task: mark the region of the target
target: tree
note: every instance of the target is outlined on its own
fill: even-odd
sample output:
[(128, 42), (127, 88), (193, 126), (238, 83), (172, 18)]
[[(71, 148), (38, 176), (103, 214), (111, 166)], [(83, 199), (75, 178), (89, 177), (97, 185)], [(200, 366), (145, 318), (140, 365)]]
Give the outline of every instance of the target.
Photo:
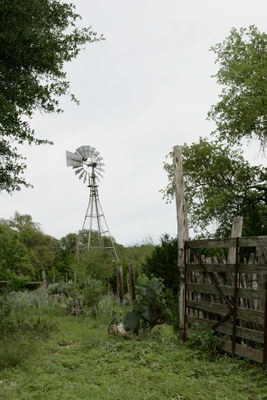
[(26, 214), (22, 215), (16, 212), (14, 216), (8, 223), (8, 224), (18, 236), (20, 242), (24, 245), (27, 250), (27, 256), (30, 261), (33, 268), (32, 279), (40, 280), (41, 274), (43, 270), (49, 273), (53, 269), (56, 257), (55, 248), (56, 239), (48, 235), (44, 234), (40, 228), (39, 224), (33, 222), (32, 217)]
[(65, 278), (66, 274), (71, 277), (73, 277), (73, 273), (77, 263), (76, 255), (77, 247), (77, 233), (70, 233), (65, 236), (59, 240), (55, 241), (54, 250), (55, 254), (54, 273), (56, 279), (60, 279)]
[(34, 275), (34, 268), (32, 263), (30, 259), (27, 247), (23, 244), (18, 233), (11, 228), (5, 221), (1, 221), (0, 224), (0, 280), (8, 280), (16, 276), (24, 276), (30, 277)]
[(225, 139), (230, 143), (239, 143), (242, 138), (251, 139), (255, 138), (259, 140), (262, 148), (266, 147), (267, 139), (267, 34), (259, 32), (255, 25), (248, 28), (232, 29), (230, 35), (221, 43), (215, 45), (211, 49), (217, 56), (216, 62), (219, 64), (219, 70), (215, 76), (222, 89), (219, 102), (211, 108), (208, 118), (216, 123), (217, 127), (215, 133), (221, 139)]
[(89, 28), (77, 28), (77, 22), (81, 18), (75, 11), (75, 6), (58, 0), (0, 0), (0, 38), (1, 42), (0, 51), (0, 135), (1, 139), (0, 150), (0, 190), (5, 190), (10, 193), (15, 190), (19, 190), (22, 185), (28, 186), (23, 176), (25, 165), (23, 158), (18, 152), (16, 145), (25, 143), (36, 144), (48, 143), (47, 140), (37, 138), (28, 121), (36, 110), (48, 113), (62, 111), (59, 106), (58, 97), (64, 95), (70, 95), (72, 100), (76, 100), (69, 90), (69, 84), (64, 71), (64, 63), (70, 61), (77, 56), (84, 43), (97, 41), (103, 39)]
[[(252, 166), (243, 158), (241, 150), (234, 150), (229, 144), (223, 144), (218, 141), (210, 142), (206, 139), (200, 138), (199, 143), (183, 146), (183, 163), (186, 198), (188, 209), (190, 224), (197, 231), (209, 231), (212, 225), (216, 227), (216, 234), (220, 236), (228, 235), (234, 217), (240, 215), (244, 216), (244, 234), (267, 235), (267, 221), (266, 190), (260, 183), (266, 179), (267, 170), (260, 166)], [(171, 201), (174, 195), (173, 168), (172, 163), (165, 163), (164, 168), (168, 175), (169, 185), (162, 191), (167, 201)]]
[(143, 270), (145, 274), (149, 276), (153, 275), (159, 278), (162, 278), (166, 288), (171, 289), (174, 293), (178, 292), (179, 284), (179, 273), (177, 265), (177, 239), (171, 238), (168, 234), (164, 234), (160, 239), (160, 244), (155, 246), (153, 251), (151, 255), (147, 256), (143, 265)]

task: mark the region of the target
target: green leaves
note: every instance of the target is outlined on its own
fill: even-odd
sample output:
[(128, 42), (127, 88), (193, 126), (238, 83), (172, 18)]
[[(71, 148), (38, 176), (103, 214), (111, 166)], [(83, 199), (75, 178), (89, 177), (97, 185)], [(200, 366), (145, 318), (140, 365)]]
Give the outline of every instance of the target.
[(58, 0), (26, 0), (22, 1), (10, 0), (0, 0), (0, 117), (0, 135), (5, 145), (0, 148), (0, 179), (0, 190), (11, 192), (18, 189), (23, 185), (27, 185), (22, 176), (26, 166), (21, 162), (22, 158), (16, 152), (13, 143), (33, 143), (38, 145), (49, 142), (44, 139), (38, 139), (25, 118), (31, 118), (35, 110), (49, 113), (62, 111), (58, 103), (58, 97), (64, 95), (70, 95), (75, 102), (75, 96), (71, 94), (69, 89), (70, 85), (63, 68), (65, 62), (69, 62), (78, 55), (83, 45), (97, 41), (102, 40), (103, 36), (98, 36), (90, 27), (78, 29), (75, 25), (80, 17), (75, 11), (75, 6)]
[[(261, 166), (251, 166), (244, 158), (241, 151), (234, 150), (230, 144), (222, 144), (219, 140), (211, 142), (201, 137), (198, 143), (194, 143), (190, 146), (186, 145), (183, 146), (183, 163), (186, 198), (187, 202), (190, 224), (196, 231), (205, 231), (209, 230), (212, 224), (216, 227), (217, 234), (222, 235), (228, 234), (234, 217), (240, 215), (244, 217), (245, 230), (253, 212), (255, 220), (255, 235), (266, 234), (267, 228), (266, 223), (262, 222), (261, 224), (256, 223), (259, 219), (263, 221), (260, 217), (264, 211), (266, 212), (265, 198), (263, 190), (257, 190), (257, 183), (262, 182), (266, 177), (266, 170)], [(164, 163), (164, 169), (168, 172), (169, 183), (166, 189), (162, 191), (169, 201), (174, 197), (173, 165), (169, 163)]]
[(259, 32), (256, 27), (253, 25), (248, 28), (241, 28), (239, 31), (233, 28), (229, 36), (222, 42), (210, 48), (217, 56), (216, 62), (219, 64), (219, 70), (215, 76), (222, 89), (219, 102), (211, 108), (208, 118), (214, 121), (217, 126), (216, 133), (220, 139), (225, 139), (230, 143), (238, 143), (242, 138), (251, 139), (258, 139), (263, 149), (266, 145), (267, 141), (267, 34)]
[(165, 320), (166, 306), (163, 291), (164, 287), (161, 279), (155, 277), (149, 278), (145, 275), (140, 275), (137, 280), (137, 294), (135, 302), (134, 302), (132, 311), (127, 312), (124, 318), (123, 323), (127, 331), (131, 331), (137, 334), (140, 328), (147, 328), (152, 329), (154, 325), (161, 324)]

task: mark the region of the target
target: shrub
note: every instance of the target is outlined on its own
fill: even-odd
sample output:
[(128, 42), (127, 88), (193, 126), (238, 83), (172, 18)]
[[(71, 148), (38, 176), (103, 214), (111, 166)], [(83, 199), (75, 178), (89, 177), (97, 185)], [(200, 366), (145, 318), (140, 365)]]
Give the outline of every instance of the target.
[(201, 327), (196, 325), (188, 332), (188, 344), (194, 348), (198, 354), (202, 357), (206, 355), (208, 358), (212, 358), (218, 353), (219, 347), (222, 342), (222, 338), (216, 334), (213, 330), (207, 327)]
[(62, 282), (54, 284), (49, 286), (49, 293), (53, 295), (57, 300), (61, 307), (65, 308), (73, 315), (78, 315), (84, 312), (86, 307), (90, 309), (93, 307), (96, 308), (100, 299), (105, 292), (105, 288), (101, 281), (92, 278), (88, 278), (87, 280), (80, 282), (76, 283), (72, 282)]
[(127, 312), (124, 318), (124, 325), (126, 329), (135, 333), (138, 333), (139, 329), (152, 329), (156, 325), (164, 323), (168, 318), (169, 311), (167, 308), (164, 296), (164, 286), (162, 280), (154, 277), (149, 278), (142, 274), (137, 280), (137, 287), (136, 285), (137, 293), (136, 298), (133, 304), (132, 311)]

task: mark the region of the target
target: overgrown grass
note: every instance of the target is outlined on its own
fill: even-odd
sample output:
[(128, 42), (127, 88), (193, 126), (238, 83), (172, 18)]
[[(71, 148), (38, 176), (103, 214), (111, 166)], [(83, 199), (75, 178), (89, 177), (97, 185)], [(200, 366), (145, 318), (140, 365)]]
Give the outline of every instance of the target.
[(123, 399), (144, 400), (148, 399), (157, 400), (266, 400), (266, 376), (261, 368), (248, 363), (220, 356), (212, 360), (204, 359), (178, 340), (170, 326), (163, 325), (155, 327), (152, 331), (132, 340), (126, 340), (120, 337), (107, 336), (107, 327), (111, 299), (104, 299), (101, 305), (104, 312), (99, 312), (96, 318), (61, 315), (57, 316), (58, 329), (53, 331), (45, 341), (38, 338), (35, 341), (36, 350), (16, 367), (3, 369), (0, 374), (0, 400), (29, 400), (33, 399), (44, 400), (72, 399), (83, 400), (119, 400)]
[(17, 366), (24, 363), (25, 359), (31, 355), (36, 353), (37, 343), (41, 340), (47, 339), (51, 333), (57, 326), (57, 315), (62, 314), (62, 310), (58, 308), (52, 298), (48, 296), (47, 292), (41, 290), (34, 292), (12, 292), (0, 298), (0, 369)]

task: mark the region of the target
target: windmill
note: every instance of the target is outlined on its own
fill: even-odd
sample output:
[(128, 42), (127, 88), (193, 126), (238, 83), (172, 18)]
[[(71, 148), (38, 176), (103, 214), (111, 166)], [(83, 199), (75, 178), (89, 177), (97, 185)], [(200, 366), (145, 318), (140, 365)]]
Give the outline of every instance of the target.
[(79, 234), (77, 245), (77, 254), (81, 251), (88, 250), (95, 248), (104, 248), (111, 251), (114, 259), (118, 262), (119, 260), (112, 237), (109, 231), (105, 217), (100, 203), (98, 189), (98, 183), (103, 176), (104, 168), (103, 159), (98, 151), (93, 147), (87, 145), (85, 146), (81, 146), (75, 150), (75, 152), (66, 151), (66, 156), (67, 166), (71, 166), (78, 177), (81, 180), (89, 187), (89, 200), (82, 228)]

